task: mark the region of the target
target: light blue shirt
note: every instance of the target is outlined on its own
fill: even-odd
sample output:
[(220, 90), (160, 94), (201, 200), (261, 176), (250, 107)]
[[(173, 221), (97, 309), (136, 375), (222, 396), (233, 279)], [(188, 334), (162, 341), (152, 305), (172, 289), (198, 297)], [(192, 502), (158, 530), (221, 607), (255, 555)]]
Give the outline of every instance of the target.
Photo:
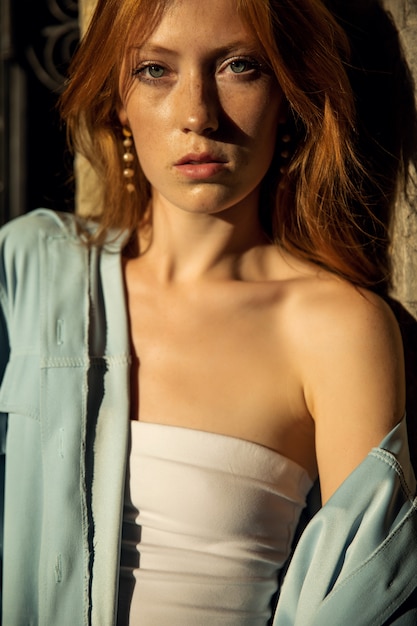
[[(3, 378), (0, 390), (0, 428), (4, 477), (3, 626), (114, 626), (116, 613), (121, 520), (128, 445), (129, 413), (129, 338), (121, 259), (123, 234), (111, 233), (102, 249), (88, 247), (81, 242), (77, 221), (73, 216), (40, 210), (9, 223), (0, 231), (0, 374)], [(417, 589), (417, 512), (415, 479), (409, 462), (405, 420), (363, 462), (305, 528), (285, 578), (274, 619), (274, 626), (380, 626), (391, 623), (410, 626), (417, 623), (415, 606), (398, 621), (388, 621)]]

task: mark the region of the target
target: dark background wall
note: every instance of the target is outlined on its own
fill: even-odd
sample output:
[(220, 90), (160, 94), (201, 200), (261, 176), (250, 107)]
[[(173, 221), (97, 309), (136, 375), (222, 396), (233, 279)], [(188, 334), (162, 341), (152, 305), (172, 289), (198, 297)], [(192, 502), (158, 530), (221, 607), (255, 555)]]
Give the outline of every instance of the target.
[(46, 206), (60, 210), (73, 210), (72, 185), (67, 183), (73, 164), (65, 151), (65, 138), (55, 108), (58, 94), (62, 86), (67, 65), (79, 37), (78, 20), (78, 5), (76, 0), (0, 0), (0, 223), (40, 206)]

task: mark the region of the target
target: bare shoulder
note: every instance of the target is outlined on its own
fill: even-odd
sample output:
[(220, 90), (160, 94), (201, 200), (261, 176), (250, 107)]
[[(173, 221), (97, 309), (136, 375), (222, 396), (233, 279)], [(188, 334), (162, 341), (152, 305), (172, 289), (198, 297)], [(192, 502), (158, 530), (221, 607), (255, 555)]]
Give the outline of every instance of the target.
[(355, 359), (360, 370), (365, 363), (364, 356), (370, 359), (377, 358), (378, 354), (387, 358), (392, 362), (396, 360), (401, 369), (403, 359), (401, 335), (395, 315), (387, 302), (370, 290), (360, 288), (325, 270), (281, 251), (279, 255), (278, 272), (280, 316), (285, 328), (285, 333), (295, 357), (306, 366), (301, 369), (310, 371), (311, 361), (317, 366), (323, 361), (323, 366), (337, 362), (339, 367), (349, 367)]
[(349, 380), (357, 384), (357, 391), (366, 384), (371, 390), (373, 381), (378, 390), (385, 389), (384, 397), (391, 390), (396, 397), (387, 402), (387, 406), (396, 405), (395, 418), (403, 411), (404, 395), (401, 391), (404, 372), (402, 340), (398, 324), (390, 307), (382, 298), (368, 290), (359, 288), (324, 272), (319, 272), (316, 276), (303, 281), (290, 299), (289, 312), (291, 316), (292, 338), (294, 349), (303, 363), (303, 371), (306, 393), (314, 417), (321, 389), (325, 388), (325, 382), (322, 377), (330, 381), (334, 378), (346, 379), (343, 384), (347, 389)]
[(354, 468), (403, 416), (405, 408), (405, 378), (401, 334), (393, 312), (384, 300), (372, 292), (358, 288), (326, 272), (319, 270), (296, 277), (287, 298), (286, 321), (293, 356), (297, 364), (307, 408), (315, 423), (316, 435), (316, 454), (324, 499), (328, 498)]
[(373, 342), (392, 345), (401, 344), (399, 328), (393, 312), (387, 303), (380, 297), (371, 291), (360, 288), (320, 270), (316, 276), (312, 276), (299, 281), (298, 288), (294, 290), (289, 301), (289, 309), (293, 319), (297, 335), (303, 339), (303, 345), (306, 346), (305, 340), (309, 338), (317, 350), (317, 342), (323, 342), (323, 348), (331, 342), (335, 349), (338, 345), (345, 348), (353, 342), (359, 342), (359, 346), (368, 345)]

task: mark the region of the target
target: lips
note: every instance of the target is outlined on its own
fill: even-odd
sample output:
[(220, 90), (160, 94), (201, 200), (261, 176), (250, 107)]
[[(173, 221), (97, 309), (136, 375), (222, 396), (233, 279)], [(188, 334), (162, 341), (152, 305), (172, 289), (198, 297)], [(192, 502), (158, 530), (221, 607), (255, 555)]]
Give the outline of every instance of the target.
[(202, 153), (191, 153), (186, 155), (176, 162), (174, 166), (176, 170), (181, 176), (190, 181), (201, 181), (208, 180), (224, 172), (227, 168), (228, 161), (221, 156), (207, 152)]
[(187, 164), (196, 165), (212, 163), (225, 163), (228, 161), (222, 157), (206, 152), (202, 153), (192, 153), (188, 154), (175, 163), (176, 166), (189, 165)]

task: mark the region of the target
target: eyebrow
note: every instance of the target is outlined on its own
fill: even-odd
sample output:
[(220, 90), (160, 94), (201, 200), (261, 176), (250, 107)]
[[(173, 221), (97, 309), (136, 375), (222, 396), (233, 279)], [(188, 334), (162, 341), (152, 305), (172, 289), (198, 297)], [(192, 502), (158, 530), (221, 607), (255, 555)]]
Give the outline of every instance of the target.
[[(259, 54), (260, 52), (259, 48), (254, 41), (252, 42), (238, 40), (223, 46), (221, 46), (210, 51), (210, 56), (221, 56), (242, 48), (253, 54)], [(132, 45), (131, 49), (140, 52), (138, 51), (148, 54), (166, 54), (172, 56), (179, 56), (180, 53), (175, 50), (157, 44), (147, 43), (146, 42), (142, 45)]]

